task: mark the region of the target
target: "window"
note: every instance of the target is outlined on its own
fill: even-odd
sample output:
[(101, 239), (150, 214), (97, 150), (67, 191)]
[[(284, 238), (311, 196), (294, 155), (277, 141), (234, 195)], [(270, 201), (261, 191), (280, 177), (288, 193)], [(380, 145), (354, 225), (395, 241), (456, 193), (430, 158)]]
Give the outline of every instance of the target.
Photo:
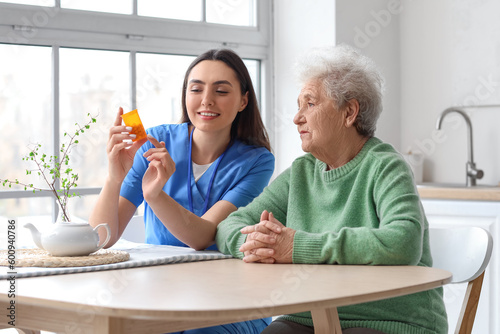
[(85, 124), (88, 118), (86, 114), (97, 115), (98, 123), (92, 126), (87, 136), (83, 135), (79, 143), (71, 153), (71, 165), (75, 170), (80, 171), (78, 185), (82, 187), (99, 187), (104, 183), (107, 172), (105, 149), (108, 135), (108, 128), (113, 123), (115, 114), (120, 100), (126, 101), (130, 84), (130, 77), (127, 72), (129, 65), (129, 54), (125, 52), (89, 50), (61, 48), (59, 52), (59, 95), (60, 121), (59, 138), (63, 139), (63, 131), (73, 131), (75, 122)]
[(194, 56), (165, 55), (137, 53), (137, 75), (136, 102), (140, 110), (141, 119), (146, 128), (156, 124), (169, 123), (176, 123), (180, 119), (182, 83), (184, 78), (185, 70), (194, 59)]
[(4, 2), (18, 4), (30, 5), (45, 6), (54, 6), (55, 4), (55, 0), (8, 0), (6, 1), (2, 1)]
[(234, 25), (255, 26), (255, 8), (254, 1), (248, 0), (235, 0), (231, 1), (211, 0), (207, 0), (206, 5), (206, 18), (207, 22)]
[[(242, 26), (256, 26), (256, 0), (184, 0), (180, 1), (176, 0), (137, 0), (137, 15), (179, 20), (196, 21), (205, 21), (211, 23)], [(132, 0), (59, 0), (61, 8), (122, 14), (134, 14), (134, 4)], [(11, 0), (3, 2), (18, 4), (46, 6), (55, 6), (55, 0)]]
[[(21, 157), (29, 153), (27, 145), (39, 141), (50, 143), (51, 139), (51, 73), (50, 69), (51, 57), (51, 49), (47, 47), (40, 47), (13, 45), (0, 45), (0, 53), (4, 62), (10, 66), (2, 66), (0, 77), (0, 106), (2, 122), (0, 122), (0, 132), (3, 142), (7, 144), (2, 151), (2, 164), (0, 164), (0, 175), (5, 175), (11, 170), (23, 170), (24, 164)], [(33, 180), (34, 185), (40, 185), (37, 180)]]
[(140, 0), (138, 3), (138, 15), (173, 19), (195, 21), (202, 21), (203, 17), (202, 6), (202, 0), (167, 1), (149, 0)]
[(60, 0), (62, 8), (76, 9), (81, 10), (94, 11), (114, 13), (125, 14), (132, 14), (132, 0)]
[[(107, 173), (106, 143), (109, 129), (120, 106), (126, 111), (138, 108), (145, 126), (149, 127), (164, 123), (177, 123), (180, 117), (182, 82), (185, 70), (196, 55), (215, 47), (233, 48), (244, 59), (253, 80), (258, 96), (271, 96), (265, 91), (272, 74), (268, 65), (270, 57), (269, 1), (222, 0), (164, 1), (141, 0), (131, 1), (24, 0), (0, 2), (0, 57), (5, 65), (0, 71), (0, 138), (5, 143), (0, 170), (0, 178), (18, 179), (46, 188), (36, 175), (24, 175), (24, 170), (31, 168), (22, 159), (29, 151), (28, 144), (42, 143), (45, 154), (54, 154), (63, 140), (63, 132), (73, 130), (75, 122), (84, 123), (88, 114), (97, 115), (97, 122), (83, 135), (71, 156), (72, 165), (80, 177), (76, 190), (82, 197), (71, 199), (70, 210), (77, 217), (87, 220)], [(0, 187), (0, 217), (55, 216), (55, 205), (50, 193), (25, 191), (21, 188)], [(271, 103), (269, 99), (260, 99), (261, 110), (268, 127), (270, 119), (266, 111)]]

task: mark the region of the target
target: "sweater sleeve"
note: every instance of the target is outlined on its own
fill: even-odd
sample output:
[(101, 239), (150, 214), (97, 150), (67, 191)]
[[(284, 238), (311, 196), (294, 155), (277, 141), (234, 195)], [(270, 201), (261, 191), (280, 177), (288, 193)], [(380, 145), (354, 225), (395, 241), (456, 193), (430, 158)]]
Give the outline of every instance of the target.
[[(340, 227), (317, 233), (302, 231), (297, 231), (294, 240), (293, 262), (299, 263), (360, 264), (385, 265), (416, 265), (421, 263), (424, 231), (427, 226), (425, 215), (408, 166), (400, 159), (393, 159), (379, 164), (375, 171), (366, 182), (370, 186), (364, 187), (365, 194), (359, 193), (350, 195), (356, 204), (344, 208), (348, 213), (341, 217)], [(322, 222), (324, 226), (332, 226), (336, 223)], [(332, 217), (331, 220), (339, 220), (339, 217)]]
[(243, 258), (243, 253), (239, 251), (240, 246), (245, 242), (247, 236), (239, 232), (243, 227), (256, 224), (260, 222), (261, 213), (265, 210), (272, 212), (277, 219), (286, 226), (287, 199), (288, 193), (289, 170), (286, 170), (280, 175), (268, 186), (264, 190), (261, 194), (245, 207), (241, 207), (230, 215), (218, 225), (215, 239), (218, 249), (225, 254), (229, 254), (237, 258)]

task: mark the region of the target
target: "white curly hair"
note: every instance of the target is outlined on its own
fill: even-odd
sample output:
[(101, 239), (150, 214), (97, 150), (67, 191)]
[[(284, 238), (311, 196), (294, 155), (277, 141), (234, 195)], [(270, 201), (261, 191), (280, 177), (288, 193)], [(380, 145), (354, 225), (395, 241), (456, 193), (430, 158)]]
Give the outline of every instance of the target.
[(342, 45), (313, 48), (302, 56), (295, 64), (295, 73), (299, 83), (303, 84), (312, 80), (321, 80), (326, 95), (334, 101), (339, 109), (343, 108), (349, 100), (354, 99), (358, 101), (360, 108), (355, 124), (356, 129), (361, 135), (369, 137), (374, 136), (377, 121), (382, 111), (382, 97), (384, 89), (384, 79), (373, 61), (369, 58), (360, 54), (350, 46), (342, 44)]

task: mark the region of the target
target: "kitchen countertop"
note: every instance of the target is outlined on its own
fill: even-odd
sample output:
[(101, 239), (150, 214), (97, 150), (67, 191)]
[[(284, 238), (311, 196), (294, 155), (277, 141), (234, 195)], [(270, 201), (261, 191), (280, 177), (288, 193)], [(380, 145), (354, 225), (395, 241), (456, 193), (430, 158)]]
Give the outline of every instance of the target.
[(468, 187), (456, 185), (422, 184), (424, 185), (417, 185), (418, 191), (422, 199), (433, 199), (456, 200), (466, 200), (489, 201), (500, 201), (500, 186), (482, 186)]

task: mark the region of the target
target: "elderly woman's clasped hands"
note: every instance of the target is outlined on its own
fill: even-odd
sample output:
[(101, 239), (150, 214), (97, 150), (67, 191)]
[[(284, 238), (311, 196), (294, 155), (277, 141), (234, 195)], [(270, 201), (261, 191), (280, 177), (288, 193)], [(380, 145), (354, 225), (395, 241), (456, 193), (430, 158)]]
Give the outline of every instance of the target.
[(246, 242), (239, 249), (244, 255), (243, 261), (247, 262), (274, 263), (292, 263), (293, 249), (293, 241), (295, 233), (293, 229), (286, 227), (271, 214), (265, 209), (261, 215), (259, 224), (248, 226), (241, 229), (241, 234), (247, 234)]

